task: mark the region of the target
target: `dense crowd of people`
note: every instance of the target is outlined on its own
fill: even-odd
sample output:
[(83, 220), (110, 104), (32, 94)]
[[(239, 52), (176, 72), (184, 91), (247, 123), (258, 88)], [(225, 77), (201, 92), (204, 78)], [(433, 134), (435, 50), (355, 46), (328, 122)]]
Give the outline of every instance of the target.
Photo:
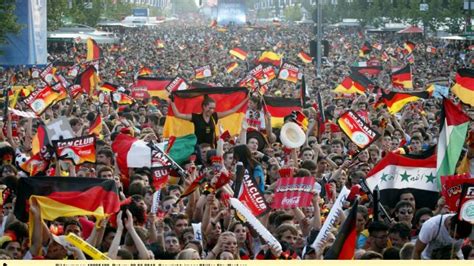
[[(297, 57), (300, 50), (309, 53), (309, 41), (314, 39), (313, 26), (301, 25), (251, 25), (222, 28), (209, 27), (209, 21), (184, 19), (149, 28), (129, 29), (119, 33), (120, 45), (101, 44), (102, 54), (98, 70), (101, 81), (120, 85), (125, 93), (133, 84), (140, 69), (145, 67), (152, 70), (151, 77), (178, 77), (193, 81), (196, 67), (211, 65), (213, 76), (198, 82), (224, 87), (232, 87), (258, 64), (255, 60), (264, 51), (273, 51), (283, 56), (284, 60), (299, 65), (307, 86), (306, 101), (303, 112), (308, 120), (305, 143), (300, 148), (288, 149), (281, 142), (278, 128), (271, 128), (271, 116), (263, 107), (263, 95), (254, 91), (234, 110), (248, 105), (242, 131), (253, 127), (262, 134), (243, 133), (244, 137), (214, 140), (218, 120), (230, 114), (214, 111), (220, 103), (206, 97), (202, 104), (202, 113), (189, 115), (178, 113), (172, 99), (153, 99), (137, 100), (130, 105), (118, 107), (110, 102), (91, 98), (86, 94), (74, 99), (70, 97), (53, 105), (37, 118), (20, 117), (8, 112), (1, 122), (0, 144), (8, 156), (3, 155), (0, 176), (3, 192), (0, 216), (0, 259), (91, 259), (82, 250), (64, 240), (64, 236), (73, 232), (112, 259), (214, 259), (218, 260), (255, 259), (323, 259), (333, 244), (351, 208), (347, 203), (328, 234), (316, 248), (313, 244), (341, 190), (358, 185), (384, 156), (401, 148), (409, 154), (420, 154), (438, 143), (442, 99), (432, 97), (407, 104), (400, 112), (391, 115), (385, 107), (375, 109), (374, 104), (380, 96), (376, 90), (369, 89), (363, 94), (341, 95), (332, 91), (350, 72), (352, 63), (366, 60), (359, 58), (359, 50), (365, 41), (381, 44), (382, 50), (372, 49), (368, 59), (379, 61), (384, 70), (370, 78), (379, 88), (392, 89), (391, 68), (405, 64), (395, 53), (388, 61), (380, 60), (383, 51), (396, 51), (408, 39), (416, 44), (412, 69), (414, 91), (425, 91), (432, 80), (440, 80), (451, 86), (457, 69), (471, 66), (470, 51), (465, 43), (448, 42), (414, 35), (367, 35), (362, 31), (326, 27), (324, 39), (330, 42), (329, 54), (323, 62), (321, 73), (317, 73), (314, 64), (305, 64)], [(88, 129), (100, 114), (103, 123), (102, 138), (96, 141), (96, 162), (76, 166), (65, 160), (53, 160), (48, 169), (37, 175), (47, 176), (53, 168), (56, 176), (89, 177), (115, 180), (123, 205), (119, 212), (101, 221), (89, 216), (59, 217), (53, 221), (43, 220), (39, 202), (30, 201), (29, 223), (16, 219), (14, 212), (18, 179), (30, 176), (18, 164), (19, 158), (32, 156), (32, 140), (39, 125), (66, 115), (76, 137), (88, 135)], [(384, 206), (390, 219), (375, 218), (373, 201), (362, 190), (357, 212), (355, 259), (474, 259), (474, 237), (471, 224), (459, 220), (457, 215), (447, 208), (445, 199), (439, 196), (434, 208), (420, 207), (416, 193), (400, 189), (396, 206)], [(175, 116), (193, 122), (198, 136), (193, 159), (180, 164), (188, 174), (163, 186), (157, 212), (152, 212), (154, 189), (152, 172), (147, 168), (129, 169), (128, 178), (120, 172), (111, 145), (117, 134), (129, 134), (145, 141), (162, 142), (168, 107), (172, 108)], [(272, 209), (257, 218), (281, 244), (267, 243), (257, 230), (227, 203), (235, 188), (236, 166), (239, 162), (248, 170), (268, 204), (272, 203), (280, 169), (291, 169), (294, 178), (312, 176), (315, 184), (310, 206), (290, 209)], [(353, 157), (357, 148), (335, 123), (336, 119), (347, 110), (363, 113), (368, 124), (382, 136), (368, 148)], [(48, 61), (84, 63), (86, 46), (82, 44), (59, 43), (50, 47)], [(0, 87), (5, 89), (12, 85), (24, 85), (41, 86), (42, 80), (32, 78), (29, 67), (0, 69)], [(274, 78), (264, 95), (301, 99), (300, 85)], [(233, 60), (228, 52), (236, 46), (248, 52), (248, 59), (229, 74), (225, 65)], [(467, 137), (459, 162), (466, 156), (470, 165), (470, 176), (474, 176), (474, 150)], [(232, 179), (216, 192), (205, 188), (214, 183), (222, 171)], [(470, 116), (469, 137), (474, 129), (474, 107), (462, 103), (463, 111)], [(180, 196), (197, 178), (204, 176), (199, 188), (185, 197)], [(31, 111), (21, 100), (13, 109)], [(450, 92), (449, 97), (457, 104), (460, 100)], [(436, 47), (436, 53), (426, 52), (427, 47)], [(165, 47), (157, 49), (157, 40), (161, 40)], [(260, 120), (257, 126), (249, 121)]]

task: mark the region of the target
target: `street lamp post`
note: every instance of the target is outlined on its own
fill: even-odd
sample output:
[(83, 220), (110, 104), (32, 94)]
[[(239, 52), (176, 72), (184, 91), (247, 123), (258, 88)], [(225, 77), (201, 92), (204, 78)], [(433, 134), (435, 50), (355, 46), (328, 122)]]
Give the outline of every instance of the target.
[(318, 78), (321, 78), (321, 53), (322, 29), (322, 20), (321, 1), (323, 0), (317, 0), (317, 52), (316, 73)]

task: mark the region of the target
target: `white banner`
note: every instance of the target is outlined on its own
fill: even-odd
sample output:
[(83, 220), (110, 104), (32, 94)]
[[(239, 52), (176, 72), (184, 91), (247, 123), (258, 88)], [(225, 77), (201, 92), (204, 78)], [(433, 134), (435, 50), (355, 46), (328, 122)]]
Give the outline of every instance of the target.
[(335, 222), (339, 215), (343, 210), (342, 209), (343, 203), (345, 202), (348, 195), (350, 191), (344, 186), (337, 198), (328, 215), (320, 231), (315, 240), (311, 245), (316, 251), (319, 251), (321, 247), (322, 241), (324, 241), (327, 237)]

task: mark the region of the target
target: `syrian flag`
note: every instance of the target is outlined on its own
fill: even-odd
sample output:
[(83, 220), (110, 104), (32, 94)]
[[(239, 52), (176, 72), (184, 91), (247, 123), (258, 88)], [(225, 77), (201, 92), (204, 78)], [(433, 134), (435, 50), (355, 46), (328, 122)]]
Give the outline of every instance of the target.
[(465, 141), (470, 119), (462, 110), (448, 99), (444, 98), (443, 103), (442, 115), (441, 117), (442, 125), (437, 147), (437, 182), (440, 187), (440, 176), (453, 175), (456, 169), (456, 165), (458, 161)]
[(349, 260), (353, 259), (355, 253), (357, 236), (356, 226), (357, 222), (357, 218), (358, 200), (356, 200), (349, 214), (337, 235), (335, 241), (330, 248), (326, 253), (324, 257), (325, 260), (335, 260), (333, 259), (342, 260)]
[(399, 200), (399, 193), (401, 189), (411, 191), (415, 196), (417, 207), (428, 207), (433, 210), (436, 204), (439, 194), (438, 184), (436, 176), (436, 154), (434, 154), (434, 146), (422, 154), (418, 155), (403, 155), (392, 153), (388, 153), (367, 175), (366, 180), (369, 187), (372, 192), (378, 186), (380, 190), (380, 202), (393, 208)]

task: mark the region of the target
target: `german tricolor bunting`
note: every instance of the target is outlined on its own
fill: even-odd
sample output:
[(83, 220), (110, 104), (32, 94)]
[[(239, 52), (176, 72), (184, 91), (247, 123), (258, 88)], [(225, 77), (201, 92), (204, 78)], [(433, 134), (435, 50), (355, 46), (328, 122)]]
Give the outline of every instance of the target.
[(265, 111), (271, 114), (271, 123), (273, 128), (281, 128), (284, 122), (284, 118), (289, 115), (294, 111), (302, 111), (301, 103), (301, 99), (286, 98), (280, 97), (276, 97), (264, 96), (264, 105)]
[(91, 38), (88, 38), (87, 41), (87, 55), (86, 60), (89, 61), (98, 60), (102, 57), (102, 53), (101, 49), (97, 43), (96, 41)]
[[(246, 88), (238, 87), (211, 87), (207, 88), (198, 88), (190, 90), (178, 91), (171, 92), (174, 97), (174, 102), (179, 112), (183, 114), (201, 113), (202, 109), (201, 105), (205, 95), (213, 99), (216, 103), (216, 112), (224, 112), (232, 109), (246, 99), (248, 91)], [(171, 105), (168, 109), (166, 120), (163, 131), (163, 136), (166, 137), (174, 136), (178, 138), (185, 135), (194, 134), (194, 126), (192, 122), (175, 117)], [(240, 125), (245, 116), (246, 104), (244, 104), (238, 111), (217, 121), (225, 130), (229, 130), (231, 135), (236, 135), (240, 133)]]
[(264, 63), (271, 64), (277, 67), (280, 67), (282, 58), (281, 56), (273, 52), (269, 51), (266, 51), (262, 53), (258, 60), (259, 63)]
[(307, 64), (312, 63), (313, 59), (314, 58), (302, 51), (298, 53), (298, 58), (300, 58), (303, 63)]
[(384, 104), (388, 107), (387, 108), (392, 115), (398, 112), (408, 103), (416, 101), (420, 99), (425, 99), (429, 98), (429, 92), (425, 91), (419, 92), (397, 92), (393, 91), (386, 93), (382, 90), (382, 95), (379, 99), (375, 104), (375, 107), (378, 107)]
[(452, 92), (464, 103), (469, 105), (474, 106), (474, 69), (466, 68), (462, 68), (457, 71), (455, 79), (456, 83), (451, 89)]
[(365, 76), (364, 75), (359, 73), (360, 72), (352, 72), (350, 75), (345, 78), (344, 79), (334, 90), (334, 92), (348, 94), (358, 93), (361, 94), (365, 94), (365, 92), (369, 86), (373, 86), (373, 82)]
[(400, 69), (395, 71), (391, 73), (392, 81), (392, 85), (397, 88), (399, 88), (412, 89), (413, 87), (411, 68), (409, 64), (404, 67)]
[(32, 214), (28, 215), (28, 208), (32, 199), (36, 200), (39, 205), (42, 219), (52, 221), (59, 217), (86, 216), (93, 216), (100, 220), (119, 211), (120, 207), (120, 201), (115, 181), (106, 179), (74, 177), (60, 177), (43, 176), (39, 177), (20, 178), (17, 194), (17, 199), (15, 207), (15, 215), (21, 222), (28, 222), (28, 217), (32, 218)]
[(299, 68), (295, 65), (288, 63), (285, 62), (281, 67), (278, 75), (278, 79), (284, 80), (287, 81), (294, 83), (297, 83), (298, 81)]
[(229, 52), (231, 55), (241, 60), (245, 61), (247, 59), (248, 53), (248, 52), (240, 48), (237, 47), (232, 49)]

